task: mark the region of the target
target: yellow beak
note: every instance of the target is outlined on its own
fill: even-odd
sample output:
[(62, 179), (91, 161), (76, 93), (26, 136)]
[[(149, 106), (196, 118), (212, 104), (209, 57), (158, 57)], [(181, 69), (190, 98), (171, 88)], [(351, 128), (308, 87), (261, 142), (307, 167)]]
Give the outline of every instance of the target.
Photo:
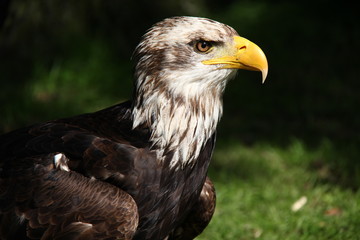
[(227, 68), (242, 69), (256, 71), (262, 71), (262, 82), (264, 82), (266, 78), (268, 71), (268, 65), (266, 57), (262, 50), (255, 44), (248, 40), (239, 36), (235, 36), (234, 39), (233, 45), (229, 48), (225, 50), (225, 56), (221, 56), (221, 57), (208, 60), (202, 61), (203, 64), (210, 65), (219, 64), (224, 65), (220, 68)]

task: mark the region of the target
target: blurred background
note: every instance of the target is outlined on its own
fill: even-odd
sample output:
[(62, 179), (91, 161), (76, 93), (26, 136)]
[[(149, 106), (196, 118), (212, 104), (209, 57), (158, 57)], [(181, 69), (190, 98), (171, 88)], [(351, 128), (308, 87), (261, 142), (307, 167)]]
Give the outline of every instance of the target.
[[(318, 181), (356, 192), (360, 184), (360, 89), (359, 68), (360, 39), (359, 14), (355, 6), (343, 1), (307, 1), (291, 2), (287, 1), (213, 0), (160, 0), (156, 1), (140, 0), (51, 0), (0, 0), (0, 133), (37, 122), (97, 110), (117, 103), (132, 97), (132, 52), (142, 36), (150, 26), (163, 18), (178, 15), (188, 15), (208, 17), (234, 27), (240, 35), (249, 39), (261, 47), (267, 56), (269, 64), (269, 74), (266, 83), (261, 85), (261, 74), (254, 72), (240, 71), (237, 78), (230, 82), (224, 97), (224, 115), (219, 128), (219, 150), (234, 142), (250, 147), (262, 143), (285, 149), (296, 141), (308, 151), (327, 149), (324, 155), (306, 160), (306, 170), (314, 172)], [(222, 166), (215, 161), (214, 166)], [(233, 166), (229, 164), (229, 172)]]

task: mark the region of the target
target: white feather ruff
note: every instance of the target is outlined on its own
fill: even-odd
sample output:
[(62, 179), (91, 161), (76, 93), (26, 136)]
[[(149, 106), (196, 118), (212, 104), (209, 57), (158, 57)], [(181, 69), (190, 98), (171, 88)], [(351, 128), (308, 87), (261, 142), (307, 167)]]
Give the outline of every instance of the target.
[[(223, 69), (216, 74), (203, 74), (201, 79), (192, 83), (183, 84), (179, 86), (179, 82), (185, 83), (187, 75), (180, 76), (175, 80), (169, 81), (170, 93), (173, 96), (169, 98), (166, 93), (157, 92), (150, 96), (147, 96), (142, 106), (138, 108), (133, 109), (134, 128), (144, 123), (151, 125), (151, 140), (154, 146), (156, 146), (158, 157), (162, 162), (167, 151), (174, 151), (174, 155), (170, 163), (170, 167), (183, 167), (187, 165), (193, 165), (195, 160), (199, 155), (202, 148), (207, 141), (213, 134), (222, 115), (222, 95), (226, 81), (233, 76), (235, 71), (227, 69)], [(211, 86), (218, 80), (218, 77), (224, 82), (216, 87)], [(183, 100), (177, 102), (178, 97)], [(195, 80), (191, 76), (189, 79)]]

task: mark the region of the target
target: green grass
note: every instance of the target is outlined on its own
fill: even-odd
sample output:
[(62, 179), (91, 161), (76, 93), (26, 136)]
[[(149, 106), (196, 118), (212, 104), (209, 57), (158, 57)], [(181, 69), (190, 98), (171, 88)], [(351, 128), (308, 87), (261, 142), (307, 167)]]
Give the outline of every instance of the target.
[[(326, 159), (333, 151), (326, 143), (314, 150), (307, 149), (300, 141), (294, 141), (287, 147), (280, 147), (267, 144), (259, 144), (251, 146), (245, 146), (239, 143), (233, 143), (228, 146), (223, 142), (215, 152), (213, 162), (210, 170), (210, 174), (217, 190), (217, 207), (213, 219), (202, 235), (196, 238), (200, 240), (207, 239), (237, 239), (241, 240), (254, 239), (292, 239), (296, 240), (303, 239), (309, 240), (314, 239), (360, 239), (360, 193), (326, 181), (328, 175), (331, 168), (330, 164), (324, 164), (319, 167), (313, 165), (320, 159)], [(291, 210), (292, 205), (304, 195), (307, 199), (307, 203), (299, 210), (295, 212)]]

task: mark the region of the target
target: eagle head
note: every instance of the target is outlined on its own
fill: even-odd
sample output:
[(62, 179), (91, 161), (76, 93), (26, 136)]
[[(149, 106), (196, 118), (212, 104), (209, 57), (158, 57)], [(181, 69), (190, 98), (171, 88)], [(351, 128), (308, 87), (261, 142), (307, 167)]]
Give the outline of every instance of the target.
[(218, 121), (222, 113), (222, 94), (229, 79), (235, 76), (237, 70), (241, 69), (261, 71), (264, 82), (268, 71), (267, 61), (263, 52), (258, 46), (246, 39), (239, 36), (237, 32), (229, 26), (206, 18), (190, 17), (172, 17), (164, 20), (154, 25), (144, 36), (134, 52), (135, 64), (135, 93), (133, 107), (134, 128), (142, 124), (148, 125), (152, 133), (151, 139), (155, 148), (159, 150), (159, 155), (173, 151), (172, 156), (177, 156), (178, 160), (171, 160), (185, 164), (190, 162), (197, 157), (203, 145), (211, 136), (214, 132)]

